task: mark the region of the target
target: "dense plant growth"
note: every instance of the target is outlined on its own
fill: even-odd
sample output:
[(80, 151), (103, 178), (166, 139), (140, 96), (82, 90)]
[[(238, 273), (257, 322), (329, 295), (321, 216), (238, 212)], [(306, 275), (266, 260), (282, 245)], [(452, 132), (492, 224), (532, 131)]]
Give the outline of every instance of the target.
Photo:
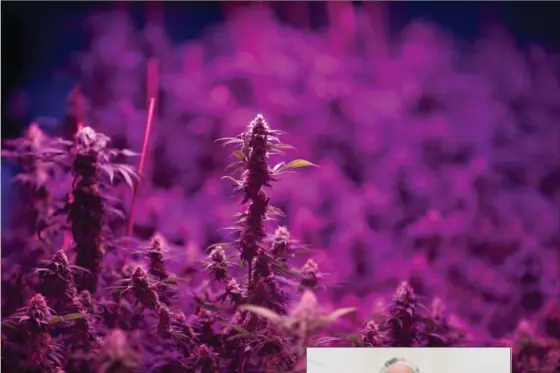
[[(550, 56), (538, 48), (522, 54), (502, 33), (482, 40), (473, 53), (453, 47), (449, 36), (426, 24), (411, 25), (389, 54), (387, 41), (368, 40), (371, 25), (358, 15), (353, 38), (332, 40), (331, 34), (291, 29), (274, 21), (267, 10), (240, 13), (196, 43), (175, 50), (165, 40), (163, 30), (153, 25), (143, 40), (160, 62), (161, 83), (152, 150), (142, 147), (138, 127), (147, 115), (140, 107), (145, 95), (137, 83), (148, 79), (140, 68), (126, 64), (145, 53), (120, 13), (96, 19), (103, 26), (90, 51), (80, 57), (80, 78), (88, 103), (86, 127), (79, 125), (72, 139), (54, 139), (32, 124), (23, 137), (5, 144), (2, 155), (20, 164), (21, 200), (2, 239), (2, 370), (9, 373), (138, 372), (295, 372), (305, 370), (305, 346), (514, 346), (513, 373), (553, 373), (560, 365), (560, 256), (559, 252), (560, 166), (559, 127), (560, 89)], [(125, 161), (134, 152), (109, 148), (110, 144), (143, 150), (147, 165), (140, 173)], [(126, 237), (131, 191), (137, 194), (132, 237)], [(287, 138), (304, 159), (282, 160), (284, 154), (295, 150), (279, 139)], [(229, 165), (221, 144), (235, 147)], [(102, 42), (114, 46), (104, 51), (96, 47)], [(247, 43), (244, 34), (251, 33), (254, 43)]]

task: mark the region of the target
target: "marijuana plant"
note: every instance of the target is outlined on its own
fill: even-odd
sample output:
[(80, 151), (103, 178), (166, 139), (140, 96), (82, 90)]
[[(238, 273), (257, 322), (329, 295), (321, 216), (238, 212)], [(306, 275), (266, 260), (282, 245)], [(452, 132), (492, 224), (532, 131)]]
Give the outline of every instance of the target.
[(76, 265), (87, 270), (76, 282), (79, 291), (87, 290), (95, 294), (101, 269), (104, 251), (110, 247), (112, 232), (107, 224), (116, 217), (124, 218), (124, 214), (114, 206), (115, 198), (111, 196), (111, 185), (116, 178), (123, 180), (131, 189), (137, 177), (133, 167), (126, 164), (111, 163), (117, 156), (132, 156), (136, 154), (128, 150), (121, 150), (109, 148), (109, 138), (102, 134), (98, 133), (89, 127), (82, 127), (76, 134), (73, 142), (60, 140), (61, 148), (51, 154), (54, 159), (58, 158), (68, 162), (73, 176), (72, 191), (68, 196), (65, 206), (58, 213), (66, 213), (75, 245), (76, 255)]

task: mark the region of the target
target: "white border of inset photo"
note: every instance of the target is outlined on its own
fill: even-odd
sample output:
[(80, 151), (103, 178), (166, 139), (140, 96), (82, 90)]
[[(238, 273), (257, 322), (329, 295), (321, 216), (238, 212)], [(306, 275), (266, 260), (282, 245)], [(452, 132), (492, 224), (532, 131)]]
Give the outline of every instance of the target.
[[(381, 347), (379, 348), (307, 348), (307, 373), (391, 373), (391, 367), (398, 365), (409, 367), (409, 373), (511, 373), (511, 347), (467, 347), (445, 348), (403, 348)], [(400, 373), (407, 369), (395, 370)]]

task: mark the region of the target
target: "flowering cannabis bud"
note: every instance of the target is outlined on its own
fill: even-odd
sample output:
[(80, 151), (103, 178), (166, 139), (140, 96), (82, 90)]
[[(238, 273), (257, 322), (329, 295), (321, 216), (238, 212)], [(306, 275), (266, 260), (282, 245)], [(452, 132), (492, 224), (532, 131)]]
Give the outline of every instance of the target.
[(140, 305), (142, 309), (147, 308), (157, 312), (160, 306), (160, 299), (157, 290), (157, 285), (149, 278), (145, 269), (138, 265), (134, 270), (130, 278), (122, 280), (123, 286), (116, 287), (118, 299), (123, 299), (121, 298), (127, 295), (132, 295), (132, 298)]
[(164, 239), (161, 235), (157, 235), (152, 238), (150, 247), (147, 254), (149, 261), (149, 273), (159, 279), (164, 280), (168, 278), (169, 274), (166, 269), (165, 266), (163, 254), (166, 251)]
[(75, 137), (76, 149), (79, 155), (86, 156), (91, 156), (96, 157), (100, 156), (100, 152), (108, 145), (109, 141), (108, 137), (102, 134), (97, 133), (90, 127), (84, 127), (76, 133)]
[(41, 294), (37, 294), (30, 299), (26, 312), (27, 316), (29, 320), (33, 321), (35, 325), (39, 327), (46, 321), (51, 317), (51, 313), (50, 309), (47, 305), (46, 299)]
[(157, 329), (160, 335), (164, 337), (168, 337), (170, 335), (171, 329), (171, 315), (168, 308), (165, 306), (160, 306), (158, 310), (158, 322)]
[(89, 291), (85, 290), (79, 293), (79, 295), (80, 301), (85, 308), (90, 312), (94, 312), (94, 304), (91, 293)]
[(152, 284), (149, 278), (147, 272), (143, 268), (139, 266), (134, 272), (131, 278), (131, 283), (130, 285), (132, 293), (138, 302), (143, 306), (154, 310), (158, 308), (159, 304), (159, 297), (154, 284)]
[(205, 262), (205, 268), (210, 275), (213, 281), (220, 282), (227, 280), (227, 273), (229, 265), (224, 251), (221, 246), (216, 246), (210, 253), (207, 260)]
[(240, 286), (237, 281), (233, 278), (227, 284), (226, 292), (223, 297), (229, 299), (232, 303), (236, 304), (240, 304), (244, 297), (243, 292)]
[(22, 309), (14, 317), (16, 321), (16, 327), (23, 333), (24, 351), (26, 351), (25, 366), (30, 371), (37, 369), (44, 372), (54, 372), (57, 367), (60, 366), (60, 360), (59, 351), (54, 343), (50, 334), (50, 330), (54, 320), (50, 309), (47, 304), (46, 300), (41, 294), (37, 294), (30, 299), (27, 306)]
[(160, 281), (155, 286), (161, 301), (167, 305), (170, 305), (172, 300), (176, 297), (176, 292), (170, 287), (177, 285), (176, 281), (172, 278), (170, 273), (167, 270), (165, 264), (164, 254), (167, 250), (166, 244), (164, 238), (160, 235), (155, 235), (152, 239), (147, 249), (146, 256), (149, 262), (148, 273)]
[(412, 347), (419, 339), (419, 316), (417, 313), (417, 301), (413, 290), (407, 282), (402, 282), (397, 289), (393, 299), (393, 303), (390, 308), (390, 319), (387, 321), (393, 345), (401, 347)]
[(74, 178), (72, 185), (73, 189), (66, 204), (67, 219), (70, 223), (73, 238), (76, 245), (76, 264), (88, 271), (77, 283), (79, 290), (90, 290), (93, 294), (96, 290), (104, 251), (103, 246), (107, 244), (110, 237), (110, 230), (108, 226), (109, 219), (118, 216), (123, 217), (122, 212), (108, 203), (108, 198), (102, 190), (112, 183), (116, 174), (132, 188), (133, 180), (138, 177), (133, 168), (128, 165), (111, 163), (112, 158), (118, 155), (133, 155), (131, 151), (111, 149), (107, 147), (109, 140), (108, 136), (95, 132), (91, 127), (84, 127), (76, 133), (74, 143), (70, 144), (72, 167)]
[(272, 256), (278, 259), (283, 260), (287, 259), (290, 249), (290, 239), (291, 239), (289, 231), (286, 227), (278, 227), (275, 232), (273, 237), (272, 250)]
[(367, 322), (365, 327), (361, 334), (360, 341), (362, 346), (367, 347), (377, 347), (384, 346), (386, 338), (385, 334), (381, 331), (380, 326), (374, 321), (371, 320)]
[(72, 270), (67, 257), (63, 250), (59, 250), (54, 256), (52, 260), (48, 262), (46, 268), (40, 269), (40, 278), (44, 292), (53, 302), (57, 310), (65, 314), (79, 315), (81, 316), (75, 319), (73, 331), (74, 339), (74, 346), (83, 343), (87, 344), (95, 340), (93, 331), (87, 317), (87, 311), (76, 291)]
[(244, 135), (248, 152), (247, 156), (247, 169), (244, 176), (244, 188), (245, 196), (244, 201), (254, 198), (263, 186), (270, 186), (271, 176), (267, 163), (268, 153), (271, 149), (272, 142), (275, 141), (274, 134), (263, 116), (260, 113), (248, 126)]
[(41, 268), (38, 270), (43, 292), (52, 302), (54, 304), (60, 303), (62, 307), (72, 302), (72, 300), (75, 295), (75, 290), (73, 273), (67, 257), (64, 251), (60, 250), (56, 252), (51, 261), (46, 262), (45, 268)]
[(301, 275), (302, 277), (300, 283), (301, 287), (304, 288), (314, 289), (318, 284), (318, 266), (314, 259), (308, 259), (307, 261), (301, 270)]
[(202, 344), (198, 348), (193, 357), (194, 363), (194, 371), (197, 373), (219, 373), (219, 365), (217, 361), (217, 355), (209, 346)]

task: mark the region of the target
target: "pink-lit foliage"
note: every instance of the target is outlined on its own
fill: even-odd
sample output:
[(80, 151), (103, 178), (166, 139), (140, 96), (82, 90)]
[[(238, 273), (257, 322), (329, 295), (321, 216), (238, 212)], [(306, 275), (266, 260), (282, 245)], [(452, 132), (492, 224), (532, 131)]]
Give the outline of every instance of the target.
[[(126, 223), (102, 218), (90, 209), (71, 218), (68, 209), (56, 210), (57, 186), (64, 185), (64, 170), (44, 148), (75, 144), (48, 138), (43, 146), (5, 153), (26, 164), (24, 180), (43, 193), (29, 194), (35, 203), (26, 215), (50, 234), (13, 230), (3, 237), (2, 312), (5, 320), (1, 342), (30, 368), (72, 372), (216, 372), (220, 371), (285, 372), (300, 369), (304, 345), (380, 346), (424, 346), (499, 345), (514, 346), (514, 373), (557, 370), (560, 329), (560, 91), (555, 57), (537, 46), (521, 51), (504, 31), (496, 29), (470, 46), (461, 44), (433, 25), (413, 22), (392, 41), (382, 32), (384, 19), (373, 4), (354, 14), (341, 3), (331, 3), (331, 28), (320, 32), (291, 28), (278, 22), (268, 7), (262, 5), (230, 14), (227, 23), (207, 31), (198, 41), (172, 46), (160, 24), (150, 22), (142, 33), (135, 32), (124, 11), (98, 15), (91, 19), (92, 37), (89, 50), (75, 56), (85, 99), (85, 123), (110, 137), (113, 146), (141, 150), (147, 111), (147, 60), (159, 61), (159, 90), (150, 146), (138, 193), (133, 237), (124, 239)], [(114, 203), (128, 210), (131, 194), (123, 183), (110, 184), (108, 174), (132, 183), (136, 174), (128, 166), (114, 165), (103, 157), (103, 195), (90, 187), (100, 214), (119, 215)], [(45, 216), (54, 211), (67, 214), (71, 226), (94, 215), (97, 236), (88, 236), (96, 257), (91, 263), (80, 255), (80, 232), (74, 232), (69, 250), (57, 252), (58, 232), (44, 226)], [(319, 165), (290, 175), (276, 175), (308, 162), (280, 163), (264, 153), (289, 152)], [(46, 300), (53, 311), (33, 311), (32, 318), (5, 317), (27, 304), (23, 312), (43, 306)], [(233, 155), (215, 140), (245, 133), (230, 143), (242, 146)], [(220, 180), (232, 159), (244, 174)], [(295, 148), (272, 145), (261, 141), (277, 136)], [(77, 185), (68, 180), (66, 194), (73, 190), (66, 206), (75, 203)], [(24, 355), (24, 343), (38, 345), (35, 355)], [(20, 371), (3, 352), (3, 361), (13, 373)], [(45, 168), (62, 171), (45, 178)], [(112, 151), (116, 158), (132, 153)], [(89, 275), (99, 280), (84, 284)]]

